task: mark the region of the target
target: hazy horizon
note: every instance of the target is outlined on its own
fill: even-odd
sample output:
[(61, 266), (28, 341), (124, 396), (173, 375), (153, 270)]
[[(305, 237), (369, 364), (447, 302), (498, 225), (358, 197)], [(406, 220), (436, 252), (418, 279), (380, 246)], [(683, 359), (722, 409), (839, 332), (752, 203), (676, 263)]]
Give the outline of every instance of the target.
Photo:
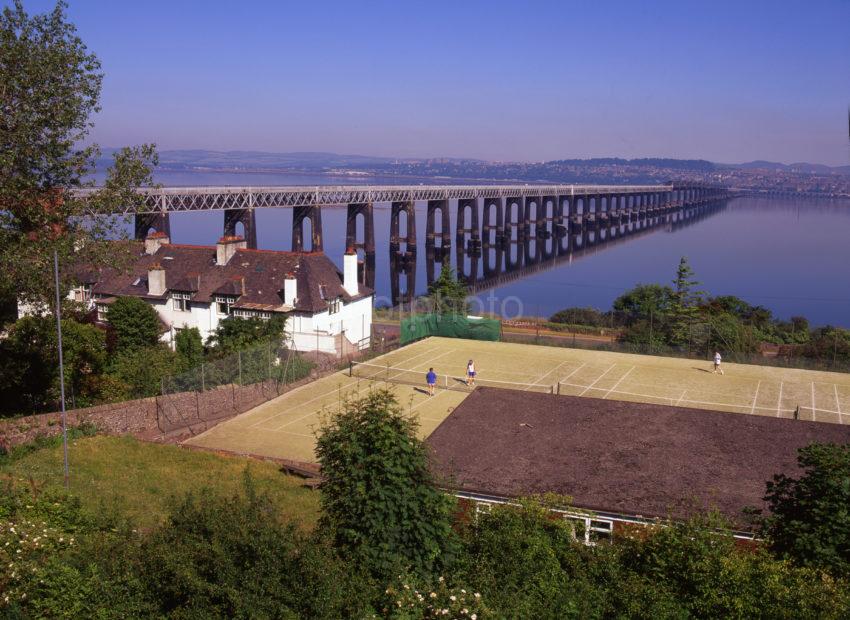
[[(104, 72), (103, 106), (91, 138), (105, 146), (155, 142), (164, 150), (366, 153), (387, 158), (456, 158), (514, 162), (597, 157), (702, 159), (724, 163), (764, 161), (842, 166), (850, 163), (847, 135), (847, 106), (850, 101), (850, 3), (841, 1), (753, 3), (715, 2), (702, 5), (664, 1), (648, 6), (626, 2), (602, 2), (592, 6), (566, 3), (434, 2), (425, 5), (384, 2), (355, 5), (342, 2), (302, 3), (255, 2), (233, 5), (188, 0), (123, 3), (71, 0), (68, 14), (86, 45), (101, 58)], [(53, 0), (25, 1), (29, 12), (50, 10)]]

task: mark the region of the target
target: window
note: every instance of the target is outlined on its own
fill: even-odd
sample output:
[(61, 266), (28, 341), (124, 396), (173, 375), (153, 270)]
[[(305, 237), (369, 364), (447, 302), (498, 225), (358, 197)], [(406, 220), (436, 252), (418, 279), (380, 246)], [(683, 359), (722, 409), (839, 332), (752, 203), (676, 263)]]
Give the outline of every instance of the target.
[(97, 319), (102, 322), (107, 320), (108, 318), (107, 316), (109, 307), (105, 304), (97, 304)]
[(574, 537), (578, 540), (588, 545), (594, 545), (604, 541), (610, 541), (613, 533), (613, 521), (605, 519), (601, 519), (593, 518), (589, 516), (563, 513), (563, 517), (573, 522), (574, 526)]
[(82, 285), (73, 289), (74, 300), (78, 302), (87, 302), (91, 300), (92, 296), (92, 285)]
[(342, 307), (342, 302), (340, 298), (337, 298), (330, 301), (328, 306), (329, 310), (329, 314), (335, 314), (341, 311)]
[(232, 314), (232, 306), (235, 302), (235, 298), (226, 296), (215, 296), (215, 300), (218, 314), (224, 316)]
[(232, 309), (232, 315), (237, 317), (244, 318), (258, 318), (266, 320), (271, 318), (271, 313), (269, 312), (241, 309)]
[(182, 293), (172, 292), (173, 307), (175, 311), (187, 312), (191, 310), (190, 299), (191, 295), (188, 293)]

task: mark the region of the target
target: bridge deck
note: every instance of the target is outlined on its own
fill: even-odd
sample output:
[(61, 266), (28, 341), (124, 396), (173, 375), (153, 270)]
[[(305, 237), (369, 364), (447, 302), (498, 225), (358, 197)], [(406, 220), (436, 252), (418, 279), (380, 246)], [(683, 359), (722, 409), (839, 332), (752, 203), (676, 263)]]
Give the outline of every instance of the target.
[[(306, 206), (327, 206), (381, 202), (396, 202), (441, 200), (616, 195), (669, 192), (689, 186), (657, 185), (548, 185), (535, 184), (513, 185), (496, 184), (492, 185), (429, 185), (297, 186), (260, 187), (246, 186), (200, 187), (163, 187), (138, 190), (145, 196), (144, 207), (127, 207), (122, 213), (132, 213), (262, 208), (286, 208)], [(77, 196), (85, 197), (92, 194), (97, 188), (77, 190)]]

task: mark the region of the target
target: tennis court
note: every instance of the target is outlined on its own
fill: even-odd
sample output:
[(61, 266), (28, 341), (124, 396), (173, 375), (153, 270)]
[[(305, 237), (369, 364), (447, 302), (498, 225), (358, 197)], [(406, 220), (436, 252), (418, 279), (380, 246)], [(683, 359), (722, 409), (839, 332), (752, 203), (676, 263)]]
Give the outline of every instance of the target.
[[(712, 362), (553, 347), (432, 337), (409, 345), (364, 364), (354, 364), (352, 368), (310, 383), (217, 426), (187, 441), (193, 445), (313, 462), (315, 435), (323, 413), (337, 408), (344, 398), (366, 392), (373, 385), (391, 384), (407, 413), (419, 417), (421, 437), (427, 437), (469, 393), (464, 377), (467, 360), (475, 360), (478, 385), (530, 391), (652, 403), (790, 418), (799, 406), (799, 419), (835, 423), (850, 423), (850, 374), (724, 363), (725, 376), (712, 374)], [(423, 376), (431, 366), (438, 375), (436, 396), (428, 397)]]

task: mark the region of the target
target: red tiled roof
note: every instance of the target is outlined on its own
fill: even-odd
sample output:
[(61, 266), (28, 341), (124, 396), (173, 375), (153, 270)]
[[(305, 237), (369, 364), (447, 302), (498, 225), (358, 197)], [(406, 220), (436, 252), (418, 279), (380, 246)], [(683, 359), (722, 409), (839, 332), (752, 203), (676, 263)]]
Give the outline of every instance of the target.
[(98, 296), (134, 296), (152, 299), (165, 299), (168, 293), (158, 296), (149, 296), (147, 286), (148, 270), (158, 264), (166, 271), (166, 289), (193, 293), (192, 300), (204, 303), (213, 302), (216, 294), (239, 295), (234, 308), (255, 308), (278, 309), (283, 306), (284, 281), (289, 273), (295, 274), (297, 282), (297, 296), (296, 311), (317, 312), (327, 308), (327, 303), (320, 294), (319, 285), (325, 287), (332, 297), (340, 297), (347, 302), (368, 295), (372, 292), (361, 285), (359, 296), (348, 295), (342, 285), (342, 275), (331, 260), (322, 253), (304, 253), (241, 249), (237, 250), (225, 266), (216, 265), (216, 247), (178, 244), (162, 244), (154, 255), (145, 254), (142, 242), (132, 243), (136, 257), (127, 272), (109, 268), (94, 270), (87, 268), (77, 269), (78, 273), (85, 274), (86, 283), (94, 283), (93, 293)]

